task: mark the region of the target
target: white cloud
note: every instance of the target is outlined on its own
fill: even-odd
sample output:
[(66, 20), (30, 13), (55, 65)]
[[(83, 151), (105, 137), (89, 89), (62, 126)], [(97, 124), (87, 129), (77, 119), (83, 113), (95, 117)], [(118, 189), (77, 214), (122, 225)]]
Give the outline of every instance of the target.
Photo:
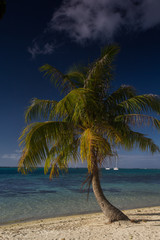
[(143, 29), (148, 29), (160, 24), (160, 1), (158, 0), (147, 0), (143, 1), (143, 8), (144, 10), (142, 20)]
[(18, 162), (20, 158), (22, 151), (20, 150), (16, 150), (12, 153), (10, 153), (0, 154), (0, 166), (5, 166), (5, 167), (9, 166), (16, 167), (18, 164)]
[(14, 153), (4, 154), (1, 155), (1, 159), (12, 159), (16, 160), (20, 158), (22, 151), (20, 150), (15, 150)]
[(50, 23), (50, 29), (52, 30), (63, 31), (67, 32), (69, 36), (77, 41), (100, 39), (106, 40), (113, 40), (117, 33), (122, 30), (133, 31), (143, 31), (156, 26), (160, 24), (160, 0), (96, 0), (65, 0), (57, 11), (54, 13)]
[(3, 159), (17, 159), (18, 154), (4, 154), (0, 157)]
[(32, 47), (28, 47), (28, 51), (32, 56), (32, 58), (34, 58), (38, 55), (49, 55), (53, 53), (55, 49), (55, 45), (52, 43), (45, 43), (43, 47), (40, 47), (37, 42), (34, 42)]
[(88, 40), (113, 41), (120, 32), (121, 35), (125, 32), (145, 31), (152, 28), (156, 27), (160, 25), (160, 0), (63, 0), (61, 6), (54, 12), (51, 20), (41, 36), (34, 40), (32, 46), (28, 47), (28, 51), (34, 59), (37, 55), (48, 55), (52, 54), (57, 47), (53, 41), (49, 41), (46, 39), (55, 39), (55, 34), (58, 32), (64, 32), (71, 38), (78, 42), (82, 42)]

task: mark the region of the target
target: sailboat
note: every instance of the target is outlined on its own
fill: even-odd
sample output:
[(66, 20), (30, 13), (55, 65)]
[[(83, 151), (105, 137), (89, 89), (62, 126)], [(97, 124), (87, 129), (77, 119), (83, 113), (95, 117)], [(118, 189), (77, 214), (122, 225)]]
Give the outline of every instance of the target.
[(116, 166), (112, 169), (115, 170), (119, 170), (119, 168), (117, 166), (117, 156), (116, 156), (115, 160)]
[(110, 166), (109, 168), (110, 162), (110, 157), (107, 162), (108, 164), (107, 163), (108, 166), (104, 169), (106, 170), (110, 170)]
[(107, 170), (110, 170), (110, 168), (108, 167), (104, 168)]

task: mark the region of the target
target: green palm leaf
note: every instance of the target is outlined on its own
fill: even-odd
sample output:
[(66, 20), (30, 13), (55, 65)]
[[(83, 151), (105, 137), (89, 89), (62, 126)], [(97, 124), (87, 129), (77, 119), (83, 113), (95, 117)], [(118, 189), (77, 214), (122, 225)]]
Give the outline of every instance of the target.
[(122, 102), (135, 96), (136, 96), (136, 92), (134, 88), (131, 86), (122, 85), (120, 88), (108, 96), (105, 102), (106, 104), (107, 109), (112, 111), (113, 111), (115, 107), (116, 109), (116, 105)]
[(126, 123), (127, 124), (131, 124), (133, 126), (151, 126), (157, 128), (157, 130), (160, 130), (160, 121), (157, 119), (151, 116), (146, 115), (142, 114), (127, 114), (123, 115), (120, 115), (115, 118), (115, 121), (121, 121)]
[(34, 168), (37, 164), (41, 164), (46, 158), (49, 154), (49, 151), (52, 145), (58, 141), (63, 142), (65, 145), (68, 141), (69, 138), (70, 140), (73, 136), (72, 125), (68, 123), (63, 122), (59, 122), (49, 121), (48, 122), (38, 123), (34, 123), (27, 126), (24, 130), (20, 138), (20, 143), (23, 147), (24, 145), (23, 155), (20, 160), (20, 163), (21, 167), (26, 165), (27, 163), (27, 169), (30, 164)]
[(40, 72), (44, 72), (44, 76), (47, 77), (49, 77), (51, 81), (55, 83), (56, 87), (60, 89), (62, 93), (67, 93), (73, 89), (77, 88), (76, 87), (76, 85), (73, 80), (72, 82), (73, 75), (71, 79), (71, 74), (67, 75), (66, 73), (66, 75), (60, 72), (59, 70), (48, 64), (46, 64), (44, 65), (43, 66), (39, 68)]
[(124, 101), (117, 105), (118, 109), (124, 113), (141, 113), (147, 111), (153, 111), (159, 114), (160, 112), (160, 97), (156, 95), (150, 94), (145, 94), (143, 95), (135, 96)]
[(87, 77), (85, 81), (84, 87), (87, 88), (93, 89), (104, 97), (106, 90), (109, 89), (111, 80), (112, 80), (112, 72), (113, 68), (112, 63), (115, 58), (115, 57), (119, 51), (119, 47), (114, 45), (115, 46), (108, 46), (104, 48), (101, 54), (101, 57), (92, 64), (90, 66), (88, 72)]
[(95, 151), (99, 151), (97, 153), (99, 154), (101, 162), (103, 161), (106, 156), (107, 155), (111, 155), (112, 153), (111, 147), (108, 141), (100, 135), (96, 133), (91, 129), (90, 130), (89, 128), (85, 130), (81, 136), (80, 141), (80, 152), (82, 161), (87, 161), (88, 169), (89, 172), (92, 172), (93, 163), (92, 160), (95, 156), (94, 155), (93, 149), (95, 149)]
[(28, 108), (25, 114), (25, 120), (27, 123), (30, 122), (35, 119), (48, 119), (46, 118), (52, 119), (53, 115), (54, 117), (54, 112), (57, 101), (45, 100), (36, 99), (36, 98), (32, 100), (31, 104)]
[(80, 88), (72, 90), (69, 94), (68, 94), (56, 105), (55, 112), (59, 119), (65, 119), (68, 121), (72, 121), (73, 123), (80, 124), (80, 123), (86, 125), (87, 121), (88, 123), (91, 116), (90, 112), (91, 114), (93, 107), (95, 111), (98, 108), (97, 103), (92, 91), (88, 89)]
[(128, 150), (135, 148), (138, 148), (143, 151), (150, 151), (152, 154), (156, 152), (160, 152), (160, 150), (159, 146), (154, 143), (151, 139), (147, 137), (143, 134), (136, 132), (130, 130), (126, 133), (124, 135), (122, 147), (123, 147)]

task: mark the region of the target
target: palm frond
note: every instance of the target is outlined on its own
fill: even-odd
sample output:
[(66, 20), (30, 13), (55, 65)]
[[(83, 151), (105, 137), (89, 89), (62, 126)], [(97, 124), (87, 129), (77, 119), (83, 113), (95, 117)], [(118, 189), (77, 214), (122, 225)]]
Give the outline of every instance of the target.
[(115, 56), (119, 51), (119, 47), (115, 45), (111, 45), (113, 46), (108, 46), (105, 48), (103, 50), (100, 58), (91, 65), (88, 72), (88, 75), (85, 81), (84, 87), (87, 88), (93, 89), (98, 92), (104, 96), (105, 96), (105, 91), (110, 87), (110, 83), (112, 79), (112, 72), (113, 68), (112, 63), (115, 58)]
[(68, 94), (56, 105), (55, 112), (57, 115), (59, 119), (67, 119), (67, 121), (71, 121), (76, 124), (80, 123), (80, 122), (85, 124), (85, 122), (87, 123), (91, 117), (90, 112), (91, 114), (93, 107), (95, 111), (98, 107), (96, 103), (96, 100), (93, 95), (91, 90), (82, 88), (78, 88), (73, 90)]
[(6, 11), (6, 1), (5, 0), (1, 0), (0, 3), (0, 20), (2, 18)]
[(157, 119), (151, 116), (146, 115), (142, 114), (126, 114), (124, 115), (120, 115), (115, 118), (115, 121), (122, 121), (126, 124), (131, 124), (133, 126), (151, 126), (157, 128), (159, 131), (160, 129), (160, 121)]
[(78, 149), (79, 145), (78, 138), (74, 138), (67, 138), (67, 141), (64, 141), (62, 145), (60, 140), (60, 142), (58, 141), (50, 150), (48, 156), (45, 161), (44, 170), (45, 175), (49, 170), (50, 168), (50, 178), (54, 177), (53, 176), (58, 174), (57, 169), (58, 167), (60, 170), (64, 170), (67, 171), (68, 166), (69, 162), (72, 162), (72, 160), (75, 162), (79, 161), (79, 154)]
[(102, 121), (101, 123), (96, 123), (95, 127), (94, 125), (94, 130), (96, 133), (101, 135), (111, 143), (111, 145), (122, 143), (122, 136), (120, 132), (114, 127), (116, 126), (113, 126), (106, 121)]
[(68, 77), (69, 76), (62, 73), (58, 70), (52, 66), (48, 64), (47, 64), (43, 65), (43, 66), (39, 68), (40, 72), (44, 72), (44, 76), (47, 77), (49, 77), (52, 82), (54, 82), (56, 87), (61, 90), (62, 93), (66, 93), (67, 91), (67, 93), (73, 89), (77, 87), (76, 86), (74, 82)]
[(129, 127), (125, 126), (126, 127), (122, 127), (120, 131), (121, 131), (123, 137), (123, 141), (121, 145), (123, 147), (128, 150), (135, 148), (138, 148), (143, 151), (150, 151), (152, 154), (156, 152), (160, 152), (160, 150), (159, 146), (154, 143), (152, 139), (145, 136), (144, 134), (137, 132), (132, 131)]
[(47, 174), (49, 169), (50, 169), (53, 164), (53, 160), (55, 156), (55, 154), (51, 152), (53, 151), (50, 150), (48, 155), (45, 160), (44, 169), (44, 174)]
[(135, 96), (124, 101), (117, 105), (117, 107), (119, 109), (115, 109), (118, 110), (122, 111), (124, 113), (129, 113), (127, 114), (134, 113), (140, 113), (144, 112), (153, 111), (159, 114), (160, 114), (160, 97), (156, 95), (150, 94), (143, 94), (145, 95), (141, 95)]
[(96, 134), (93, 130), (88, 128), (88, 129), (85, 130), (81, 136), (80, 141), (80, 151), (82, 162), (86, 160), (88, 165), (88, 171), (91, 172), (92, 172), (93, 163), (94, 153), (96, 151), (101, 161), (103, 161), (103, 160), (108, 153), (109, 156), (112, 152), (111, 147), (108, 141), (100, 135)]
[(80, 151), (82, 162), (86, 160), (87, 160), (88, 170), (90, 172), (91, 172), (92, 166), (92, 155), (93, 153), (91, 151), (93, 143), (92, 140), (92, 135), (90, 129), (87, 129), (82, 135), (80, 141)]
[(28, 123), (35, 119), (45, 119), (49, 118), (51, 120), (54, 116), (54, 111), (55, 107), (58, 102), (57, 101), (49, 100), (41, 100), (36, 98), (32, 100), (31, 104), (28, 108), (25, 114), (25, 121)]
[(66, 74), (67, 77), (73, 82), (77, 89), (78, 88), (82, 88), (84, 87), (84, 83), (86, 76), (85, 70), (84, 67), (78, 66), (73, 66)]
[(50, 176), (49, 176), (51, 180), (53, 176), (59, 176), (59, 171), (58, 167), (56, 163), (53, 163), (50, 171)]
[(32, 168), (30, 167), (35, 167), (45, 161), (45, 160), (50, 154), (50, 149), (53, 145), (55, 143), (59, 140), (62, 144), (66, 144), (67, 140), (68, 142), (70, 138), (72, 138), (73, 133), (72, 129), (73, 127), (71, 124), (63, 122), (57, 122), (49, 121), (51, 122), (35, 123), (31, 124), (26, 127), (23, 132), (20, 138), (20, 144), (23, 148), (24, 145), (23, 152), (23, 154), (19, 162), (19, 169), (22, 169), (22, 165), (23, 166), (28, 169)]
[(105, 101), (106, 106), (108, 111), (110, 110), (113, 111), (117, 104), (121, 103), (121, 102), (133, 97), (136, 96), (136, 91), (132, 86), (122, 85), (119, 89), (115, 91), (110, 95), (109, 96)]

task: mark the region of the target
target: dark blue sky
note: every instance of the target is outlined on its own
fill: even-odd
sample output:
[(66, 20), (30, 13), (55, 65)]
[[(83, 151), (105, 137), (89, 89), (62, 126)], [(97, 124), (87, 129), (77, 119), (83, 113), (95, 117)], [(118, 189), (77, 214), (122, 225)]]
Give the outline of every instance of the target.
[[(7, 1), (7, 11), (4, 17), (0, 22), (0, 81), (1, 85), (0, 90), (0, 166), (16, 166), (19, 156), (18, 137), (25, 126), (24, 119), (24, 112), (29, 104), (31, 99), (35, 97), (43, 99), (60, 99), (60, 95), (51, 83), (40, 74), (38, 68), (44, 64), (48, 63), (65, 72), (71, 65), (78, 63), (88, 63), (89, 60), (93, 60), (99, 55), (101, 47), (109, 43), (115, 42), (119, 44), (121, 49), (115, 63), (116, 67), (115, 76), (113, 87), (116, 88), (123, 84), (131, 85), (135, 87), (139, 93), (149, 93), (160, 94), (160, 19), (156, 15), (160, 10), (160, 5), (157, 0), (154, 0), (152, 8), (145, 3), (137, 5), (134, 3), (135, 10), (130, 2), (135, 2), (128, 0), (123, 7), (122, 1), (114, 0), (113, 6), (109, 10), (108, 5), (103, 6), (95, 5), (104, 2), (103, 0), (95, 4), (95, 0), (86, 1), (70, 0), (68, 2), (48, 0), (44, 1), (19, 0), (15, 1)], [(160, 168), (160, 159), (159, 155), (152, 156), (148, 154), (137, 151), (128, 152), (120, 151), (120, 161), (119, 165), (123, 167), (152, 167)], [(157, 144), (160, 144), (159, 136), (156, 131), (152, 132), (146, 128), (143, 131), (153, 137)], [(92, 15), (95, 9), (94, 20)], [(110, 0), (105, 1), (110, 3)]]

